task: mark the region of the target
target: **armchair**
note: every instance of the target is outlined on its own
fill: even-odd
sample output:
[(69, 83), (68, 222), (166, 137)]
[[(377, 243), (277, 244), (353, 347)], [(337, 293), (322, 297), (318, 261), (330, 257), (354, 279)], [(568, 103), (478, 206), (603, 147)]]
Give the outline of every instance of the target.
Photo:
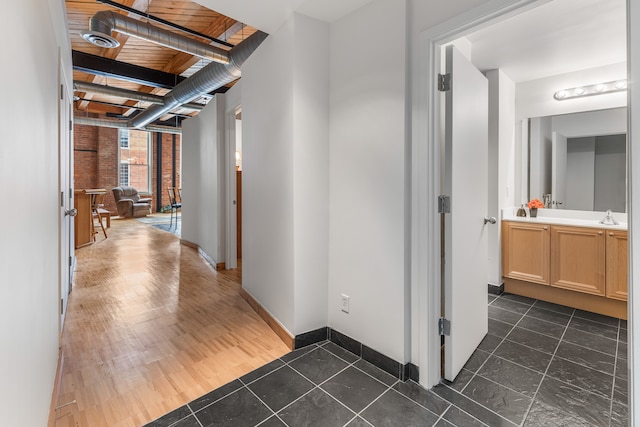
[(127, 186), (114, 187), (112, 190), (116, 204), (118, 215), (122, 217), (140, 217), (145, 216), (151, 213), (151, 207), (152, 199), (148, 198), (141, 198), (138, 192), (135, 188)]

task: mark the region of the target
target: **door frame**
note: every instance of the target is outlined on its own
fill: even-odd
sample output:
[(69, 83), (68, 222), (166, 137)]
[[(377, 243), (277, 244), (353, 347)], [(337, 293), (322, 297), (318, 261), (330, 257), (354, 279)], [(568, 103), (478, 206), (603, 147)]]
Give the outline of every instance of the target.
[[(412, 66), (413, 84), (412, 92), (418, 94), (412, 99), (411, 214), (411, 273), (413, 304), (412, 309), (414, 326), (412, 330), (413, 356), (420, 367), (420, 383), (428, 388), (440, 383), (440, 338), (437, 333), (441, 296), (441, 263), (440, 241), (431, 237), (440, 235), (440, 218), (437, 205), (442, 186), (442, 169), (441, 165), (443, 133), (443, 102), (436, 86), (437, 75), (442, 69), (441, 53), (443, 45), (483, 27), (519, 14), (543, 4), (549, 0), (492, 0), (418, 34), (415, 60)], [(633, 175), (631, 166), (634, 154), (640, 164), (640, 155), (631, 151), (633, 139), (640, 143), (640, 136), (634, 137), (631, 132), (632, 124), (640, 125), (640, 110), (632, 110), (633, 99), (640, 105), (640, 91), (633, 91), (630, 84), (628, 105), (629, 117), (628, 123), (629, 183), (628, 189), (630, 254), (629, 271), (629, 331), (633, 330), (634, 306), (640, 315), (640, 294), (638, 304), (634, 304), (632, 268), (635, 260), (640, 266), (640, 247), (633, 252), (632, 226), (635, 212), (640, 212), (640, 206), (634, 211), (631, 194), (634, 181), (640, 189), (640, 170)], [(630, 81), (640, 81), (640, 66), (633, 72), (631, 65), (634, 59), (640, 63), (640, 47), (632, 44), (633, 27), (629, 24), (627, 30), (629, 75)], [(633, 386), (635, 377), (640, 380), (640, 374), (631, 369), (629, 404), (630, 419), (640, 418), (640, 414), (633, 414)], [(627, 22), (640, 22), (640, 6), (633, 10), (632, 2), (627, 0)], [(635, 341), (629, 336), (630, 363), (632, 368)]]
[(225, 139), (226, 157), (225, 161), (226, 187), (225, 201), (226, 207), (226, 234), (225, 257), (225, 269), (233, 269), (237, 268), (237, 219), (236, 221), (237, 204), (236, 167), (235, 169), (236, 161), (235, 155), (236, 147), (236, 116), (241, 107), (239, 104), (227, 109), (225, 113)]

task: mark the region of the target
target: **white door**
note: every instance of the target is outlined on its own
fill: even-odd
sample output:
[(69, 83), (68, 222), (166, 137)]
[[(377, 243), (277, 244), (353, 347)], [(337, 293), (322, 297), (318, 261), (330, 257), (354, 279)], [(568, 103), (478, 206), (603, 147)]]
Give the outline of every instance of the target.
[(73, 160), (71, 147), (72, 133), (70, 127), (71, 113), (71, 89), (65, 84), (64, 71), (60, 65), (59, 77), (60, 75), (59, 111), (59, 183), (58, 187), (59, 195), (59, 295), (60, 302), (59, 338), (61, 338), (67, 306), (68, 296), (71, 290), (71, 280), (73, 267), (72, 263), (73, 251), (73, 224), (72, 217), (76, 215), (73, 207), (72, 188)]
[(445, 335), (444, 360), (444, 375), (447, 380), (454, 380), (457, 375), (488, 331), (488, 317), (487, 300), (488, 254), (487, 227), (498, 226), (484, 222), (488, 207), (488, 80), (454, 47), (450, 46), (446, 50), (446, 71), (450, 76), (450, 90), (446, 91), (445, 194), (450, 196), (450, 213), (445, 214), (444, 316), (450, 323), (449, 335)]
[(567, 137), (554, 131), (552, 135), (552, 208), (563, 208), (566, 197), (567, 167)]

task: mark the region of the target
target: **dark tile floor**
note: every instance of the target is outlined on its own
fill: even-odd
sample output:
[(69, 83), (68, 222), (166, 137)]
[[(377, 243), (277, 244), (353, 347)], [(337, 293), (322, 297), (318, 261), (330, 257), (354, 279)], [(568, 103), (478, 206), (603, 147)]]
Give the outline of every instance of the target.
[(628, 421), (626, 322), (536, 300), (506, 294), (499, 297), (489, 295), (489, 333), (453, 383), (445, 382), (429, 391), (410, 381), (404, 383), (331, 342), (322, 342), (290, 353), (158, 419), (146, 426), (204, 427), (209, 426), (323, 426), (394, 426), (626, 426)]

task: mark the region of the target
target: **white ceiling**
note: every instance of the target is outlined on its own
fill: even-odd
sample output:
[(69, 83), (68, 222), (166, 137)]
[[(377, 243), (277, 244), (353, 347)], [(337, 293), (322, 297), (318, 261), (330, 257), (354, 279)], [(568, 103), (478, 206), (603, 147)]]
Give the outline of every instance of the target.
[[(626, 0), (552, 0), (527, 12), (491, 25), (466, 37), (472, 44), (472, 61), (482, 71), (499, 68), (517, 83), (626, 61)], [(293, 12), (298, 12), (326, 22), (332, 22), (372, 1), (366, 0), (195, 0), (202, 5), (269, 33), (275, 32), (289, 17)], [(439, 2), (432, 0), (421, 0), (433, 2), (435, 8)]]
[(626, 0), (555, 0), (466, 36), (472, 44), (471, 54), (473, 63), (482, 71), (499, 68), (517, 83), (626, 61)]
[(194, 0), (199, 4), (268, 33), (274, 33), (289, 17), (295, 11), (326, 22), (332, 22), (372, 1), (370, 0), (249, 0), (242, 1), (236, 0)]

